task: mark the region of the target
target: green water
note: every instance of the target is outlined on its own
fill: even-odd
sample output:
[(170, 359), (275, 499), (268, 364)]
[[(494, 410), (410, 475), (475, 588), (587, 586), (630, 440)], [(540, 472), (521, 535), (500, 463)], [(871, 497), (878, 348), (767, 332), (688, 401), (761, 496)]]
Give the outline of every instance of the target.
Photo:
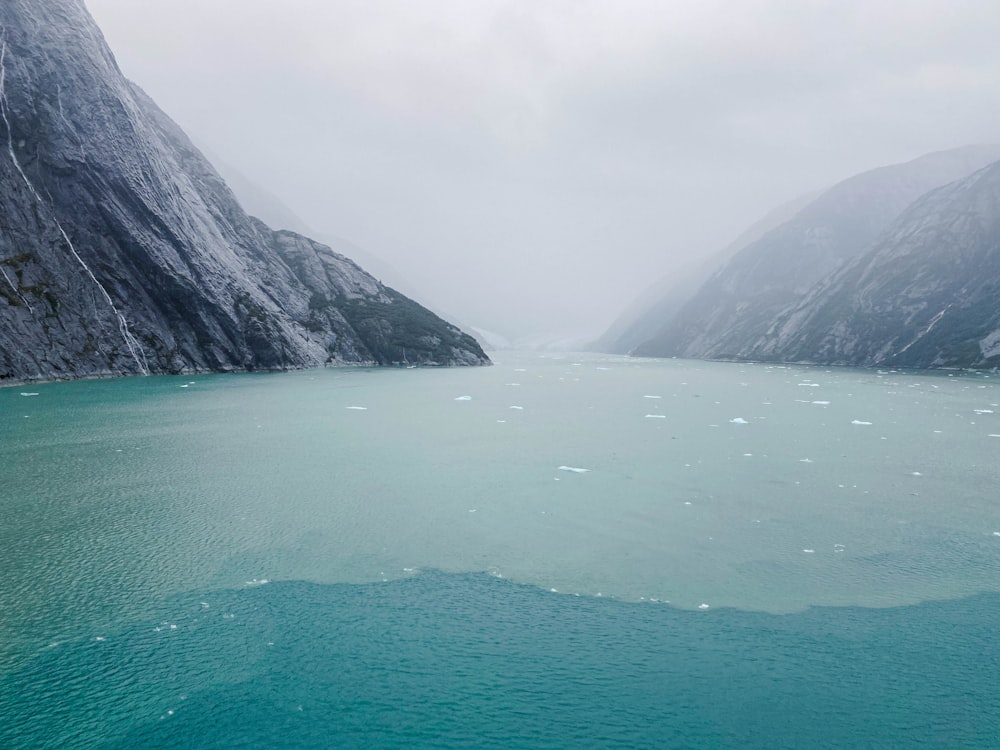
[(1000, 509), (997, 502), (1000, 407), (998, 378), (641, 360), (583, 355), (500, 354), (493, 368), (442, 370), (327, 370), (271, 375), (164, 377), (0, 389), (0, 744), (16, 746), (277, 746), (429, 746), (568, 747), (595, 746), (994, 746), (1000, 714), (992, 686), (998, 652), (986, 634), (1000, 625)]

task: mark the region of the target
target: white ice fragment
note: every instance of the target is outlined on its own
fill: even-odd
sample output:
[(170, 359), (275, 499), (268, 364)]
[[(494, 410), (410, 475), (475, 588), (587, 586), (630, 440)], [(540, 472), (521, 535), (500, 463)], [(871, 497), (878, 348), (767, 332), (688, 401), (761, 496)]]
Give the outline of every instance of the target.
[(986, 436), (993, 438), (1000, 438), (1000, 434), (989, 434)]
[(657, 414), (647, 414), (646, 413), (645, 418), (650, 419), (665, 419), (667, 415)]
[(37, 396), (40, 394), (36, 392), (21, 392), (20, 395), (24, 397), (30, 397)]
[(802, 552), (805, 553), (811, 554), (815, 553), (815, 550), (813, 549), (803, 549)]
[(1000, 531), (994, 531), (993, 534), (993, 536), (1000, 537)]
[(658, 395), (644, 395), (643, 398), (648, 399), (662, 399), (662, 396)]
[(458, 401), (471, 401), (473, 397), (466, 395), (461, 396), (457, 397), (453, 400)]
[(735, 424), (748, 424), (748, 422), (744, 419), (740, 417), (737, 417), (730, 420), (729, 421), (730, 423)]
[(805, 459), (800, 459), (799, 462), (806, 463), (813, 463), (813, 460), (809, 458), (803, 458)]
[(698, 609), (705, 610), (710, 608), (710, 605), (706, 603), (701, 603), (698, 607)]
[(524, 406), (515, 405), (513, 405), (509, 407), (509, 409), (514, 410), (524, 410)]
[(562, 465), (558, 467), (558, 470), (576, 473), (585, 473), (590, 472), (590, 469)]
[(854, 425), (872, 425), (873, 423), (869, 421), (853, 420), (852, 420), (851, 424)]
[(346, 406), (348, 407), (344, 407), (348, 410), (356, 410), (360, 411), (367, 410), (367, 407), (361, 406)]
[(820, 384), (816, 383), (809, 382), (807, 383), (799, 383), (798, 386), (803, 387), (820, 387)]
[(989, 409), (976, 409), (975, 408), (974, 413), (979, 414), (993, 414), (995, 410)]
[(915, 472), (911, 472), (912, 477), (913, 476), (918, 476), (916, 477), (922, 476), (922, 473), (918, 471), (913, 471)]
[(817, 405), (828, 405), (832, 402), (828, 401), (822, 400), (816, 400), (811, 402), (812, 404)]

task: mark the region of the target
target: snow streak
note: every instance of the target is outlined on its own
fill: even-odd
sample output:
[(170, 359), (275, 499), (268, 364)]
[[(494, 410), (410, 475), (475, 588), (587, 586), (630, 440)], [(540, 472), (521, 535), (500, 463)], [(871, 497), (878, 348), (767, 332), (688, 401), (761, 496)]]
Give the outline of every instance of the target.
[[(149, 374), (148, 363), (142, 346), (129, 329), (127, 322), (112, 300), (111, 296), (76, 250), (67, 234), (53, 212), (53, 221), (64, 240), (70, 252), (99, 290), (117, 319), (120, 333), (129, 352), (143, 376)], [(45, 205), (43, 200), (23, 170), (16, 156), (13, 145), (13, 137), (8, 114), (9, 108), (5, 86), (6, 69), (5, 65), (7, 45), (5, 38), (0, 44), (0, 113), (7, 131), (7, 140), (8, 152), (15, 168), (31, 193), (40, 204)], [(5, 271), (3, 276), (13, 285)]]

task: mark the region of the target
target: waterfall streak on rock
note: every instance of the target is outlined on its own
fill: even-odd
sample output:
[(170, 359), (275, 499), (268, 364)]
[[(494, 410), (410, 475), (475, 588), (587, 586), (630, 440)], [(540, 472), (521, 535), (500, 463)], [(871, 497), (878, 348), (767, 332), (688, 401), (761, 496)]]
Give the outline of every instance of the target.
[[(75, 249), (69, 237), (54, 214), (53, 220), (72, 255), (97, 287), (118, 320), (119, 329), (125, 344), (132, 358), (143, 375), (149, 375), (148, 363), (141, 345), (129, 329), (125, 318), (115, 305), (109, 293)], [(13, 136), (8, 114), (9, 107), (6, 95), (5, 82), (6, 69), (5, 65), (7, 44), (5, 39), (0, 46), (0, 111), (7, 133), (8, 151), (15, 168), (31, 193), (40, 204), (45, 203), (23, 170), (16, 156), (13, 145)], [(13, 288), (11, 281), (4, 271), (4, 276)]]

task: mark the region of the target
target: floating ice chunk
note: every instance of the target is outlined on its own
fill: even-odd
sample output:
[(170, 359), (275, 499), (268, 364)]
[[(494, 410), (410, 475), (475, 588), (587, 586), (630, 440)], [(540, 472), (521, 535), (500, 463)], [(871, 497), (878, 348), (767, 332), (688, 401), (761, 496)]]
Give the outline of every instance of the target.
[(455, 398), (454, 400), (457, 401), (471, 401), (473, 397), (466, 395), (462, 396), (460, 396)]
[(915, 472), (911, 472), (911, 475), (917, 477), (922, 476), (922, 473), (918, 471), (913, 471)]
[(510, 387), (518, 387), (522, 384), (518, 383), (512, 382), (510, 383), (506, 383), (505, 386)]
[(183, 384), (178, 387), (182, 388), (188, 388), (190, 387), (189, 384)]
[(658, 414), (647, 414), (646, 413), (645, 418), (650, 419), (666, 419), (666, 415)]
[(369, 409), (367, 408), (369, 407), (359, 406), (348, 406), (344, 409), (351, 410), (356, 410), (361, 411)]
[(576, 473), (585, 473), (590, 472), (590, 469), (562, 465), (558, 467), (558, 470)]
[(710, 605), (706, 603), (701, 603), (698, 607), (698, 609), (703, 610), (709, 609)]
[(643, 398), (648, 399), (662, 399), (662, 396), (658, 395), (644, 395)]
[(838, 553), (840, 553), (844, 552), (846, 548), (843, 544), (838, 543), (833, 545), (834, 547), (834, 551)]
[(1000, 438), (1000, 434), (989, 434), (986, 436), (993, 438)]
[(993, 536), (1000, 537), (1000, 531), (994, 531), (993, 534)]
[(515, 405), (513, 405), (509, 407), (509, 409), (514, 410), (524, 410), (524, 406)]
[(814, 554), (816, 550), (812, 549), (803, 549), (802, 552), (805, 553), (810, 554)]
[(851, 424), (854, 425), (872, 425), (873, 423), (869, 421), (853, 420), (852, 420)]
[(743, 456), (746, 457), (751, 457), (754, 455), (751, 453), (744, 453)]
[(735, 424), (748, 424), (748, 422), (744, 419), (740, 417), (737, 417), (730, 420), (729, 421), (730, 423)]
[(266, 584), (270, 582), (269, 579), (256, 579), (256, 578), (246, 582), (246, 586), (258, 586)]
[(820, 387), (820, 384), (816, 383), (808, 382), (804, 383), (799, 383), (798, 386), (803, 387)]
[(830, 405), (831, 401), (819, 400), (815, 400), (811, 402), (811, 403), (815, 405)]
[(469, 509), (468, 512), (471, 513), (476, 513), (477, 511), (477, 509)]
[(22, 392), (19, 394), (23, 397), (32, 397), (37, 396), (40, 394), (37, 392)]
[(804, 463), (813, 463), (813, 460), (809, 458), (803, 458), (805, 459), (800, 459), (799, 462)]
[(989, 409), (976, 409), (973, 413), (980, 414), (993, 414), (995, 410)]
[(100, 642), (102, 642), (106, 640), (106, 638), (102, 636), (97, 636), (96, 638), (95, 636), (95, 641)]
[(502, 424), (506, 423), (506, 420), (497, 419), (496, 422)]

